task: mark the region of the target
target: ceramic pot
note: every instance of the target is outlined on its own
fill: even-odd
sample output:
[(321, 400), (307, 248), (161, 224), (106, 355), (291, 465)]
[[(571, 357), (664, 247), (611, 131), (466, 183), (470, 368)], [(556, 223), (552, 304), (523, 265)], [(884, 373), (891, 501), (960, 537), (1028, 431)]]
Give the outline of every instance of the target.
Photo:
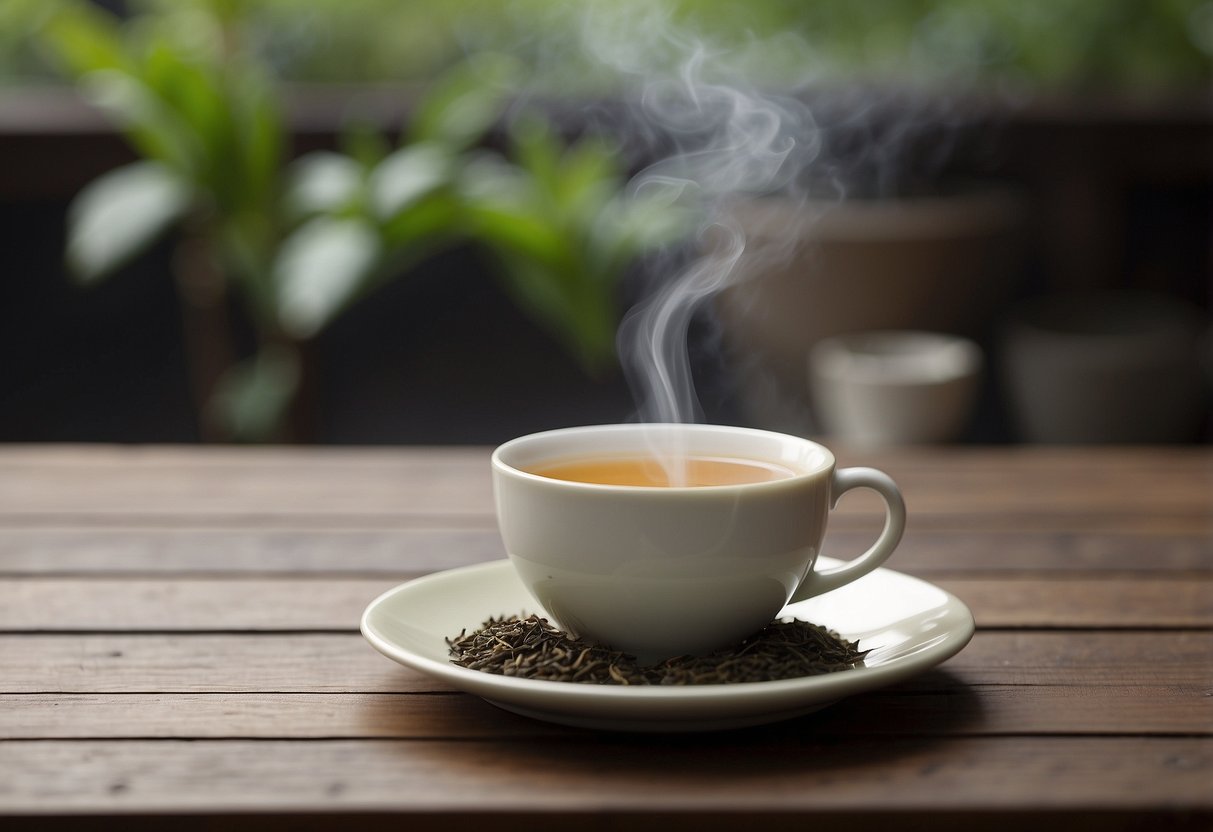
[(1006, 396), (1023, 439), (1047, 443), (1148, 443), (1193, 441), (1198, 436), (1207, 406), (1207, 394), (1201, 374), (1199, 341), (1204, 320), (1197, 309), (1159, 295), (1103, 293), (1041, 297), (1022, 306), (1007, 318), (1002, 340), (1002, 372)]
[(808, 362), (809, 384), (815, 411), (826, 433), (845, 439), (850, 444), (869, 447), (954, 441), (962, 436), (969, 425), (977, 395), (983, 359), (980, 348), (968, 339), (936, 333), (909, 331), (885, 331), (838, 336), (822, 340), (811, 349)]
[(845, 333), (878, 330), (922, 330), (974, 336), (987, 326), (1012, 294), (1018, 270), (1023, 208), (1018, 194), (993, 188), (933, 197), (847, 201), (831, 205), (797, 204), (785, 198), (762, 198), (738, 202), (732, 215), (747, 238), (747, 251), (756, 251), (756, 268), (718, 298), (717, 310), (736, 369), (743, 416), (757, 426), (802, 433), (814, 429), (805, 376), (805, 363), (810, 348), (824, 338)]

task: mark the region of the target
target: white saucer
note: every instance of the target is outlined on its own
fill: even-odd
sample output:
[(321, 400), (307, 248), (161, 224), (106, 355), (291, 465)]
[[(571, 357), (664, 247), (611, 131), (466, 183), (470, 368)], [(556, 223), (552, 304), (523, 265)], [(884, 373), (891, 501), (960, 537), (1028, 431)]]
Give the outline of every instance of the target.
[(596, 729), (672, 732), (734, 728), (778, 721), (814, 711), (847, 696), (899, 682), (949, 659), (968, 643), (975, 628), (970, 610), (954, 596), (924, 581), (881, 568), (851, 584), (817, 598), (788, 606), (782, 613), (831, 628), (869, 652), (862, 667), (824, 675), (768, 682), (674, 687), (623, 687), (518, 679), (466, 669), (450, 663), (445, 639), (480, 627), (489, 616), (544, 613), (525, 590), (508, 561), (502, 560), (432, 574), (395, 587), (372, 602), (363, 613), (360, 630), (373, 647), (393, 660), (447, 682), (455, 688), (479, 696), (504, 709), (541, 720)]

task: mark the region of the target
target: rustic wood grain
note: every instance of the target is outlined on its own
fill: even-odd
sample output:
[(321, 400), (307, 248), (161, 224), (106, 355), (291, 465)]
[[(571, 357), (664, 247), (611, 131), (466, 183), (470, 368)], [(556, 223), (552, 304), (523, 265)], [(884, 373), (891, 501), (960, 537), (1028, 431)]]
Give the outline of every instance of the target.
[[(383, 522), (395, 517), (490, 518), (493, 512), (486, 449), (332, 449), (303, 455), (286, 450), (221, 451), (198, 458), (181, 449), (95, 448), (37, 450), (0, 448), (0, 518), (20, 522), (52, 519), (173, 517), (177, 519), (231, 517), (251, 522), (305, 518), (314, 521), (336, 516)], [(1066, 528), (1076, 522), (1100, 529), (1213, 532), (1208, 496), (1213, 492), (1213, 452), (1201, 448), (1149, 453), (1099, 448), (1077, 458), (1076, 452), (1013, 448), (950, 453), (904, 452), (857, 458), (884, 468), (900, 482), (914, 521), (925, 529), (956, 525), (967, 528)], [(853, 494), (840, 502), (839, 523), (860, 522), (879, 507), (869, 495)]]
[[(924, 576), (967, 601), (980, 627), (971, 645), (939, 669), (796, 720), (757, 729), (689, 737), (635, 737), (566, 729), (511, 715), (375, 654), (354, 629), (362, 609), (376, 594), (413, 575), (504, 557), (493, 520), (487, 449), (379, 448), (346, 449), (0, 446), (0, 827), (53, 814), (94, 825), (192, 812), (207, 826), (217, 813), (240, 813), (249, 829), (275, 817), (287, 826), (301, 819), (398, 812), (403, 825), (452, 828), (453, 819), (533, 826), (640, 828), (635, 820), (661, 818), (661, 827), (746, 828), (755, 812), (789, 826), (813, 819), (846, 828), (890, 828), (911, 819), (931, 828), (1213, 828), (1213, 450), (1206, 448), (934, 448), (869, 452), (837, 447), (840, 464), (882, 467), (901, 484), (911, 513), (907, 534), (890, 567)], [(880, 504), (871, 494), (849, 494), (835, 515), (825, 553), (845, 557), (867, 546), (880, 522)]]
[(585, 734), (561, 742), (274, 741), (105, 741), (5, 742), (0, 757), (0, 812), (293, 810), (298, 811), (375, 810), (423, 814), (471, 807), (483, 813), (621, 810), (652, 812), (878, 810), (939, 812), (1036, 808), (1212, 812), (1213, 797), (1206, 787), (1213, 776), (1213, 739), (1193, 738), (1055, 737), (895, 738), (816, 738), (809, 732), (767, 731), (729, 736), (654, 739)]
[[(506, 556), (495, 524), (483, 528), (445, 525), (432, 528), (378, 529), (367, 528), (323, 529), (273, 528), (233, 529), (191, 523), (171, 528), (139, 527), (103, 528), (22, 528), (0, 527), (0, 574), (15, 575), (75, 574), (82, 575), (188, 573), (196, 574), (303, 573), (406, 575), (501, 559)], [(1186, 547), (1180, 544), (1173, 559), (1176, 564), (1189, 563), (1196, 552), (1177, 551)]]
[(935, 583), (964, 601), (973, 612), (978, 627), (1023, 628), (1150, 628), (1213, 627), (1213, 578), (1206, 573), (1195, 573), (1183, 577), (1137, 576), (1125, 578), (1083, 578), (1069, 577), (1046, 580), (1013, 576), (996, 579), (937, 577)]
[(0, 579), (0, 631), (82, 631), (93, 630), (157, 632), (187, 631), (240, 631), (357, 630), (362, 612), (372, 600), (398, 583), (395, 579), (358, 580), (319, 576), (308, 578), (189, 578), (172, 580), (139, 578)]
[[(374, 598), (396, 585), (400, 577), (357, 579), (319, 575), (310, 577), (164, 578), (132, 577), (0, 578), (0, 632), (109, 631), (143, 632), (356, 630), (363, 610)], [(1077, 627), (1128, 628), (1213, 628), (1213, 578), (1196, 573), (1178, 577), (1150, 576), (1044, 579), (1015, 577), (981, 578), (934, 576), (934, 583), (962, 599), (973, 611), (978, 627), (1022, 628)]]
[[(224, 528), (190, 523), (177, 527), (0, 527), (0, 575), (211, 574), (271, 574), (402, 575), (434, 571), (506, 557), (495, 524), (478, 527), (466, 525), (425, 528)], [(888, 568), (919, 574), (958, 573), (1073, 573), (1115, 571), (1154, 575), (1169, 572), (1213, 572), (1213, 533), (1120, 533), (1073, 529), (1063, 532), (983, 529), (935, 532), (912, 528), (902, 540)], [(872, 532), (831, 528), (824, 545), (824, 554), (847, 558), (871, 542)]]
[[(380, 656), (356, 634), (174, 635), (156, 634), (0, 635), (0, 693), (405, 692), (447, 691), (447, 686)], [(1213, 685), (1213, 633), (1205, 631), (1149, 632), (1032, 632), (979, 632), (964, 650), (942, 666), (968, 684), (1114, 686), (1127, 688), (1165, 684), (1191, 689)]]
[[(302, 739), (313, 738), (470, 739), (560, 736), (584, 732), (516, 716), (463, 693), (433, 693), (0, 694), (0, 739)], [(1160, 684), (1118, 688), (1094, 685), (1019, 685), (981, 684), (978, 674), (948, 671), (931, 674), (916, 682), (858, 696), (787, 724), (787, 731), (805, 730), (815, 736), (895, 735), (899, 736), (1104, 735), (1208, 736), (1213, 725), (1213, 700), (1205, 688)]]
[(249, 517), (307, 515), (418, 515), (433, 516), (492, 515), (487, 449), (318, 449), (303, 455), (290, 450), (228, 449), (197, 455), (186, 449), (132, 447), (31, 450), (28, 446), (0, 451), (0, 515), (197, 515), (230, 514)]

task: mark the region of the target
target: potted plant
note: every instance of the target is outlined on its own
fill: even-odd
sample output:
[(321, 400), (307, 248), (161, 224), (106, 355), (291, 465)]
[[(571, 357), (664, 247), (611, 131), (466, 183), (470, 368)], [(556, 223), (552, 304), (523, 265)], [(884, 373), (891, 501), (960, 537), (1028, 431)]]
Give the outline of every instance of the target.
[[(348, 129), (341, 151), (316, 152), (288, 163), (288, 138), (273, 76), (243, 40), (237, 6), (206, 3), (188, 36), (152, 12), (127, 23), (87, 3), (61, 5), (42, 25), (41, 36), (94, 102), (112, 116), (142, 158), (102, 176), (79, 193), (69, 213), (67, 258), (73, 272), (86, 284), (110, 275), (164, 234), (177, 231), (175, 274), (187, 320), (186, 337), (203, 435), (211, 439), (265, 441), (306, 437), (297, 416), (308, 381), (307, 345), (341, 310), (435, 251), (458, 242), (478, 242), (498, 256), (500, 276), (525, 312), (556, 333), (588, 372), (600, 372), (613, 361), (614, 285), (629, 262), (673, 227), (626, 193), (616, 154), (600, 141), (588, 137), (567, 148), (536, 114), (511, 134), (514, 160), (477, 146), (501, 113), (509, 75), (506, 59), (486, 57), (462, 63), (427, 91), (396, 144), (365, 128)], [(232, 297), (252, 333), (251, 346), (241, 351), (230, 314)]]

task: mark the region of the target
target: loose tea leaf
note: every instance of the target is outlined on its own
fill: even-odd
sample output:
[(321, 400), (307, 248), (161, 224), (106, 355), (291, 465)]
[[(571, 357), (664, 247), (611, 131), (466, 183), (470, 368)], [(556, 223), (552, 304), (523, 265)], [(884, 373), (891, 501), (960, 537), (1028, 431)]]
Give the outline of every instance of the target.
[(447, 639), (452, 663), (466, 668), (519, 678), (598, 684), (631, 685), (669, 685), (724, 684), (778, 680), (817, 675), (849, 669), (861, 663), (867, 651), (858, 651), (858, 642), (849, 642), (824, 627), (795, 619), (777, 620), (735, 646), (703, 656), (681, 656), (654, 665), (640, 666), (633, 656), (573, 637), (552, 626), (546, 619), (533, 615), (523, 618), (516, 616), (489, 619), (478, 630)]

